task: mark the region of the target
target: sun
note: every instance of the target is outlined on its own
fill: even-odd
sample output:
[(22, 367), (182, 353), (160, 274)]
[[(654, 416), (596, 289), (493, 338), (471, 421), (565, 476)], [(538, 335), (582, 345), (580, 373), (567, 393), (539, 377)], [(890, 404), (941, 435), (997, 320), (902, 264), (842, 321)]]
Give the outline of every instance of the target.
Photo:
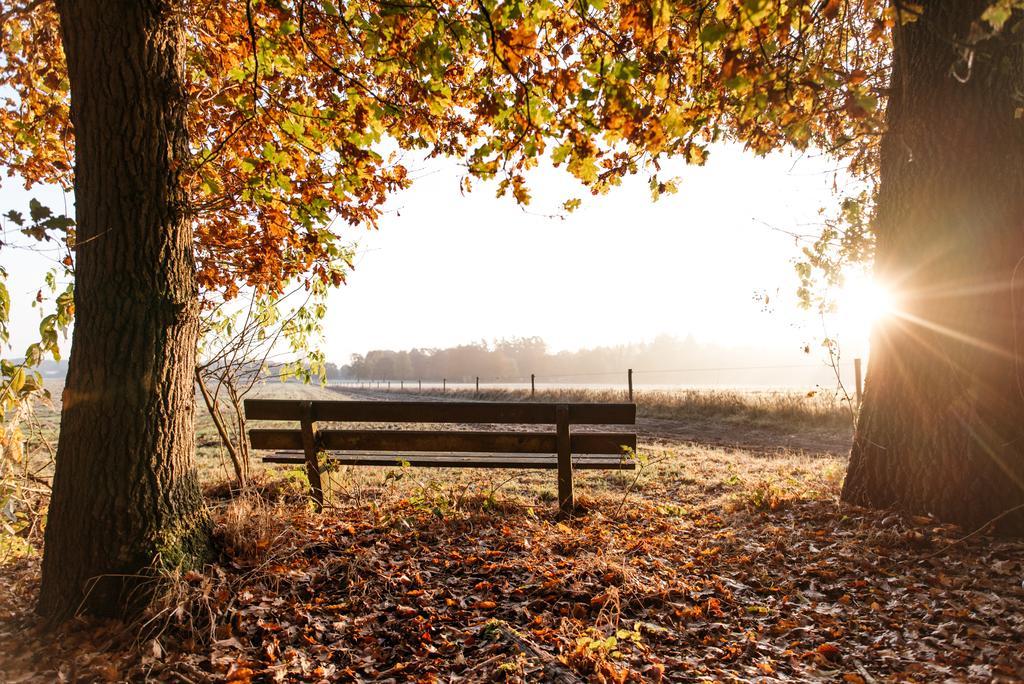
[(845, 276), (843, 285), (836, 298), (836, 313), (844, 329), (866, 335), (877, 322), (893, 312), (895, 303), (891, 291), (865, 273), (859, 271)]

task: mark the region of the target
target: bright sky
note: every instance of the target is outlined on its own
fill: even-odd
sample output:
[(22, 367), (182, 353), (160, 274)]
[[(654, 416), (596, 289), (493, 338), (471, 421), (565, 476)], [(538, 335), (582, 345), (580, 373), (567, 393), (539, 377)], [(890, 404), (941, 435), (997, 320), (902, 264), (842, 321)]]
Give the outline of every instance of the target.
[[(706, 167), (680, 167), (680, 191), (653, 204), (644, 177), (633, 178), (603, 197), (584, 196), (583, 206), (564, 220), (550, 217), (565, 199), (581, 194), (564, 170), (537, 170), (532, 178), (533, 201), (525, 212), (509, 198), (495, 199), (493, 185), (478, 186), (468, 195), (459, 194), (459, 167), (449, 162), (426, 163), (415, 186), (392, 204), (397, 211), (382, 219), (380, 231), (360, 234), (360, 255), (348, 286), (330, 295), (327, 357), (344, 361), (350, 353), (377, 348), (435, 347), (508, 336), (542, 336), (554, 350), (644, 341), (663, 333), (724, 345), (796, 350), (804, 343), (823, 337), (821, 320), (796, 309), (794, 259), (800, 252), (792, 237), (771, 227), (810, 234), (821, 220), (818, 209), (835, 201), (831, 192), (835, 162), (783, 154), (760, 160), (736, 147), (715, 148)], [(767, 314), (753, 296), (766, 289), (778, 306)]]
[[(632, 178), (606, 196), (595, 197), (582, 193), (563, 170), (540, 169), (531, 176), (534, 201), (525, 212), (510, 198), (495, 199), (493, 184), (479, 184), (468, 196), (459, 192), (460, 167), (448, 160), (416, 163), (414, 188), (395, 198), (378, 231), (347, 230), (360, 244), (356, 268), (347, 285), (330, 295), (325, 348), (328, 359), (344, 364), (351, 354), (378, 348), (434, 347), (512, 336), (542, 336), (554, 350), (644, 341), (665, 333), (722, 345), (792, 351), (799, 363), (798, 348), (825, 335), (820, 320), (795, 308), (793, 260), (800, 252), (792, 237), (769, 226), (809, 234), (820, 221), (819, 208), (833, 204), (834, 162), (816, 156), (778, 155), (760, 160), (736, 147), (718, 146), (705, 167), (678, 166), (679, 192), (652, 204), (644, 177)], [(11, 342), (16, 355), (33, 339), (40, 315), (29, 306), (49, 262), (43, 256), (2, 249), (0, 263), (10, 271), (13, 324)], [(5, 178), (0, 190), (0, 214), (14, 208), (27, 213), (28, 194)], [(863, 353), (863, 325), (847, 323), (840, 336), (848, 356)], [(583, 206), (565, 219), (551, 217), (566, 198), (583, 196)], [(766, 314), (753, 295), (767, 289), (776, 307)], [(53, 207), (63, 206), (61, 194), (50, 190), (43, 198)]]

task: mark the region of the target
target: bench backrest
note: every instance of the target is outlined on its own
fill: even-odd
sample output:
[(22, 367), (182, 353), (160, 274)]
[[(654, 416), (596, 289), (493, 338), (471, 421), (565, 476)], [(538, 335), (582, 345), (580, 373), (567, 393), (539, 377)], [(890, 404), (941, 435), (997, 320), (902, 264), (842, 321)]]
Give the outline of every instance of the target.
[(303, 405), (308, 404), (313, 420), (328, 422), (372, 422), (506, 424), (555, 424), (557, 407), (568, 407), (569, 424), (606, 425), (634, 425), (636, 417), (636, 405), (632, 403), (562, 403), (406, 401), (298, 400), (264, 399), (245, 399), (246, 418), (257, 420), (302, 420)]

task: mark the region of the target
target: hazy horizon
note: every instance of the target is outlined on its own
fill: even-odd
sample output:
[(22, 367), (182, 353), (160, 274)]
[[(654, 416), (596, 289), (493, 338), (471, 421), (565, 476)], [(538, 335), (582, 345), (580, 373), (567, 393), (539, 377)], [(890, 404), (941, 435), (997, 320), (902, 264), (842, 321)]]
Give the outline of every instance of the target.
[(725, 347), (697, 342), (693, 337), (681, 338), (661, 336), (647, 343), (586, 348), (572, 352), (550, 350), (541, 338), (519, 338), (477, 343), (439, 349), (375, 350), (353, 357), (349, 363), (329, 370), (333, 378), (370, 381), (404, 381), (414, 388), (421, 382), (473, 383), (478, 378), (483, 386), (528, 385), (533, 377), (540, 384), (564, 386), (579, 385), (625, 386), (630, 369), (636, 387), (718, 387), (832, 389), (837, 387), (836, 369), (840, 371), (843, 384), (850, 388), (854, 383), (853, 358), (837, 359), (834, 366), (821, 360), (809, 348), (797, 354), (767, 351), (756, 347)]
[[(590, 197), (560, 169), (542, 168), (529, 174), (534, 201), (526, 208), (494, 195), (495, 184), (480, 183), (467, 195), (459, 189), (460, 168), (451, 160), (410, 161), (414, 187), (393, 197), (377, 231), (343, 227), (340, 233), (358, 243), (355, 268), (345, 285), (329, 293), (322, 348), (329, 360), (344, 365), (351, 354), (378, 349), (441, 348), (482, 340), (540, 336), (552, 351), (647, 343), (664, 334), (728, 348), (752, 347), (806, 362), (800, 351), (807, 344), (815, 351), (824, 336), (838, 337), (846, 356), (866, 355), (866, 323), (838, 316), (824, 319), (796, 307), (794, 262), (802, 246), (788, 232), (814, 234), (820, 221), (819, 208), (834, 202), (835, 163), (824, 157), (778, 154), (758, 159), (734, 145), (716, 145), (705, 168), (673, 164), (662, 174), (680, 176), (679, 191), (652, 204), (644, 178), (631, 178), (605, 196)], [(10, 272), (12, 303), (11, 354), (18, 355), (34, 337), (40, 314), (30, 306), (52, 254), (9, 250), (0, 251), (0, 261)], [(53, 189), (27, 192), (6, 182), (0, 189), (0, 197), (8, 207), (27, 205), (28, 197), (41, 196), (56, 209), (72, 199)], [(582, 196), (582, 207), (571, 215), (554, 217), (565, 199)], [(773, 309), (766, 313), (757, 293), (768, 292)]]

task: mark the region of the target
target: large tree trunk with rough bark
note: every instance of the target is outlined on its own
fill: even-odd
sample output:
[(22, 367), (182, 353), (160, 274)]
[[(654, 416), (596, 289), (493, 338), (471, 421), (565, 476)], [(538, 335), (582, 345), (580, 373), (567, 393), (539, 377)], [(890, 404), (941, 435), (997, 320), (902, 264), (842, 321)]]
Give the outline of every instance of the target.
[(1024, 55), (1019, 36), (1002, 35), (971, 44), (972, 26), (989, 2), (930, 0), (918, 20), (895, 28), (893, 71), (881, 157), (881, 175), (876, 218), (876, 276), (897, 293), (897, 311), (875, 328), (863, 405), (842, 497), (848, 502), (933, 515), (974, 528), (998, 517), (1003, 532), (1024, 533), (1024, 379), (1020, 348), (1024, 340), (1024, 92)]
[(147, 595), (146, 573), (155, 563), (174, 564), (205, 558), (209, 547), (209, 527), (193, 466), (194, 369), (198, 319), (197, 290), (192, 253), (192, 236), (181, 179), (188, 163), (182, 29), (176, 3), (159, 0), (57, 0), (72, 92), (71, 116), (75, 132), (75, 189), (77, 224), (76, 320), (62, 413), (52, 499), (47, 522), (39, 612), (55, 621), (79, 609), (98, 614), (121, 614)]

